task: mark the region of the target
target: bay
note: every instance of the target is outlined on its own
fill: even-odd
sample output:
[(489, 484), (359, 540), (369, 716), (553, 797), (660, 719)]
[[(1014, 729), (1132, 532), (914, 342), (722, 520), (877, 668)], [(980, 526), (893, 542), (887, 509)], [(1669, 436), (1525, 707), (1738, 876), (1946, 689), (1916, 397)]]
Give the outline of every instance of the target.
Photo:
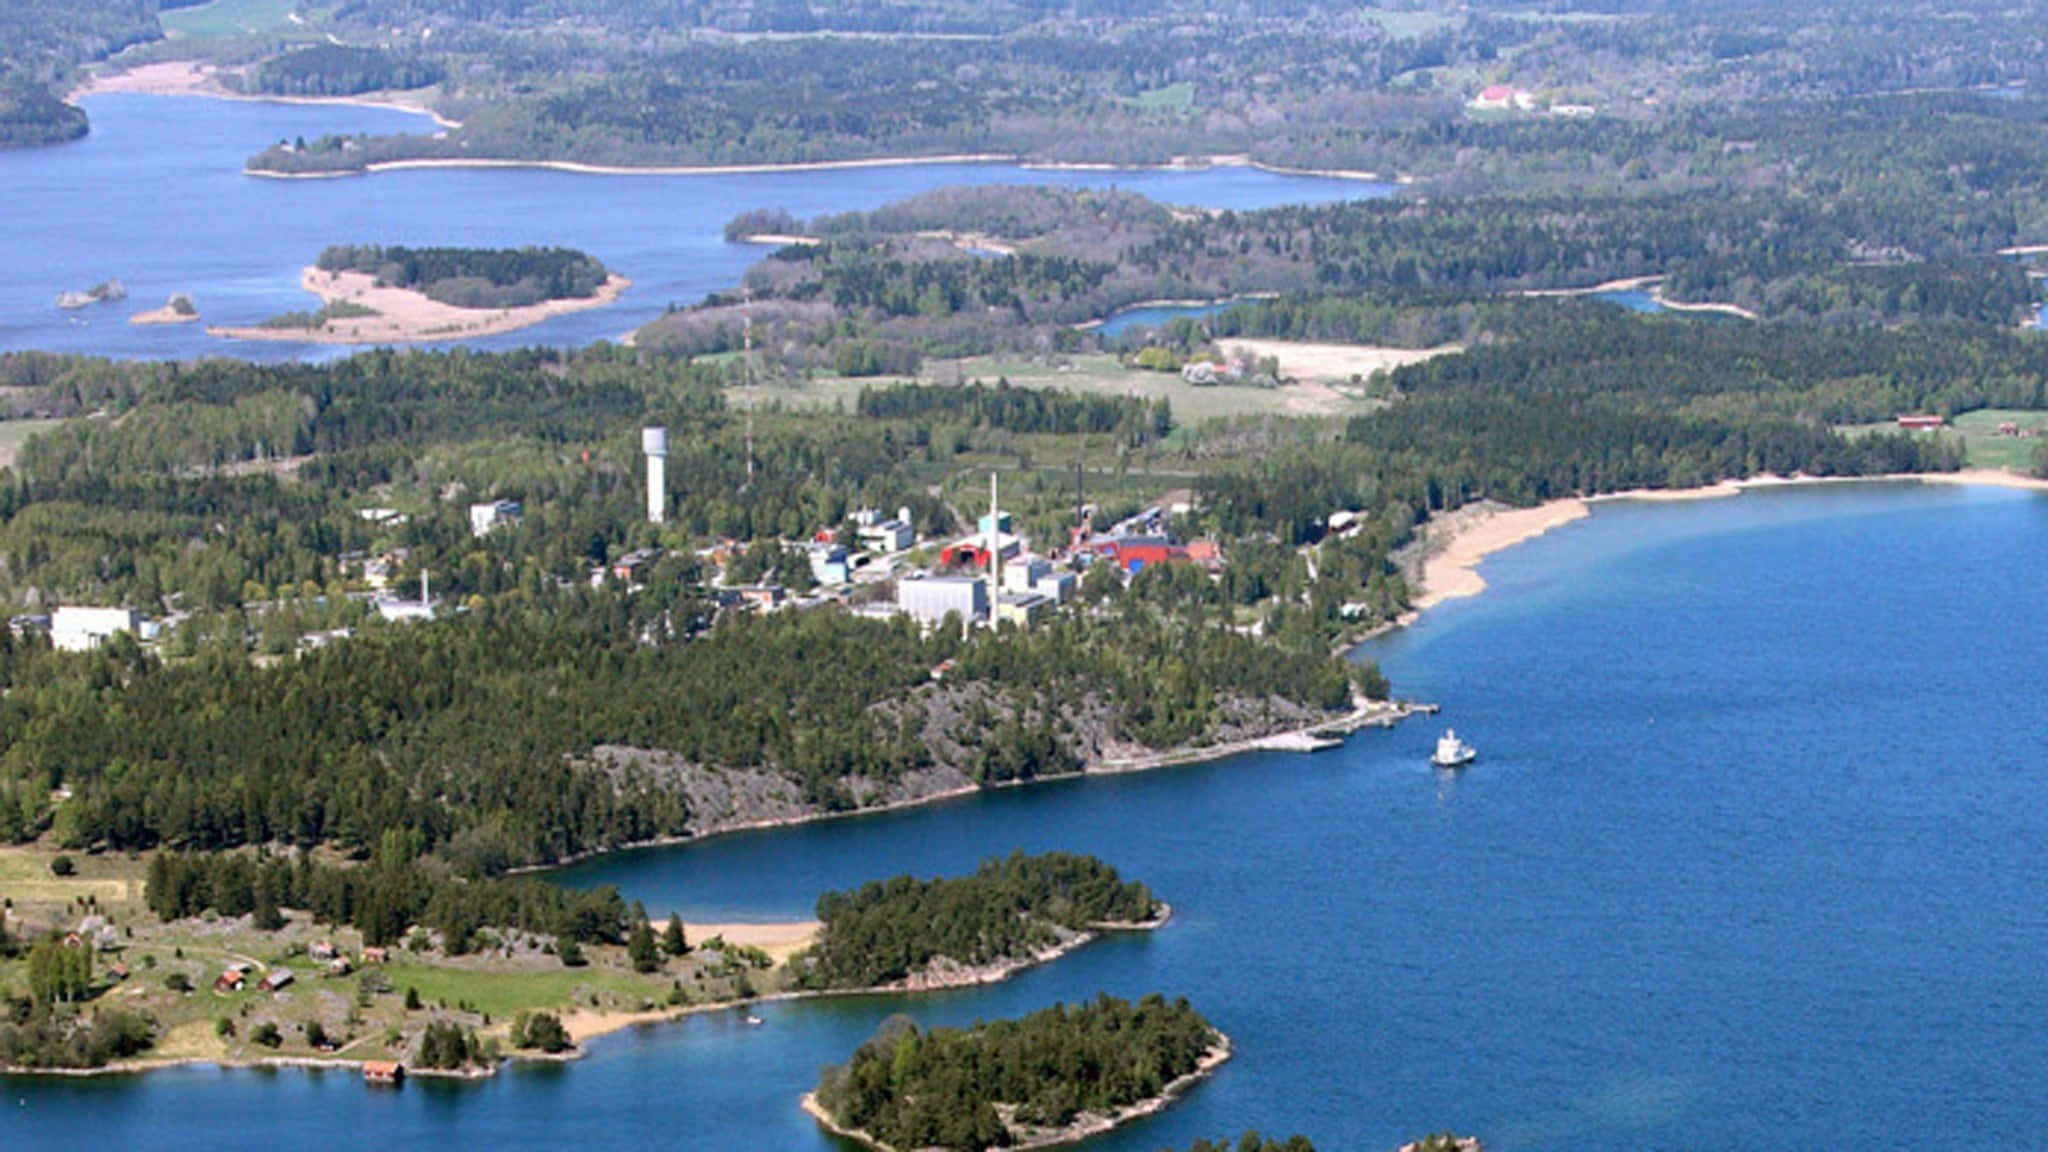
[(1487, 561), (1485, 595), (1445, 605), (1373, 647), (1402, 692), (1435, 701), (1482, 755), (1461, 777), (1437, 776), (1425, 764), (1438, 727), (1418, 722), (1314, 756), (1277, 754), (983, 795), (923, 809), (620, 855), (561, 873), (569, 884), (617, 883), (657, 914), (766, 919), (806, 915), (817, 892), (903, 871), (951, 873), (1012, 849), (1093, 851), (1155, 886), (1177, 914), (1158, 934), (1106, 940), (1003, 985), (966, 992), (763, 1005), (759, 1030), (723, 1012), (601, 1039), (578, 1065), (514, 1071), (487, 1083), (368, 1093), (352, 1075), (191, 1069), (111, 1081), (4, 1080), (7, 1148), (75, 1148), (81, 1135), (117, 1146), (207, 1150), (352, 1132), (386, 1147), (835, 1149), (794, 1106), (822, 1063), (841, 1059), (891, 1011), (952, 1025), (1111, 992), (1185, 994), (1238, 1041), (1238, 1058), (1170, 1111), (1087, 1146), (1098, 1152), (1146, 1152), (1256, 1127), (1310, 1135), (1325, 1152), (1376, 1151), (1444, 1126), (1484, 1135), (1494, 1150), (2032, 1146), (2040, 1142), (2039, 1070), (2048, 1064), (2039, 958), (2048, 948), (2048, 785), (2041, 776), (2038, 652), (2048, 637), (2048, 605), (2035, 591), (2048, 554), (2048, 498), (1990, 489), (1861, 484), (1780, 488), (1712, 502), (1599, 504), (1590, 517)]
[[(724, 241), (724, 223), (746, 209), (782, 207), (801, 217), (877, 207), (939, 186), (1000, 183), (1123, 188), (1169, 203), (1229, 210), (1385, 196), (1392, 185), (1222, 167), (1203, 170), (1039, 170), (1004, 164), (930, 165), (738, 174), (602, 174), (514, 168), (405, 170), (334, 179), (284, 180), (247, 176), (243, 160), (276, 140), (322, 135), (419, 131), (431, 126), (422, 116), (386, 109), (108, 93), (85, 99), (94, 130), (84, 140), (55, 148), (0, 152), (0, 350), (35, 349), (130, 357), (229, 355), (257, 360), (326, 359), (349, 352), (332, 346), (226, 341), (207, 336), (200, 325), (133, 327), (127, 316), (161, 306), (174, 291), (192, 295), (207, 324), (252, 325), (285, 311), (313, 309), (319, 301), (299, 288), (300, 272), (328, 245), (338, 243), (475, 246), (564, 245), (585, 250), (634, 282), (616, 305), (560, 317), (517, 332), (465, 342), (470, 347), (578, 346), (621, 337), (676, 306), (737, 286), (744, 268), (768, 249)], [(110, 279), (126, 283), (129, 299), (74, 311), (57, 310), (54, 297)]]

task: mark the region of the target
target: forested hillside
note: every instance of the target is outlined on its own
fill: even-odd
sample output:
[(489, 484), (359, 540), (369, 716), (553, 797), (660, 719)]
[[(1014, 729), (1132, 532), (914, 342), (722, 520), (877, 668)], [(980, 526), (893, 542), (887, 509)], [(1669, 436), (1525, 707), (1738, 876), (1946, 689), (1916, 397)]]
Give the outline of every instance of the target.
[(0, 7), (0, 149), (39, 146), (76, 139), (86, 134), (89, 125), (84, 111), (62, 99), (80, 64), (105, 57), (129, 45), (160, 38), (156, 0), (13, 0)]
[[(596, 0), (468, 5), (453, 11), (406, 0), (378, 0), (337, 8), (321, 27), (357, 52), (435, 50), (418, 64), (446, 77), (444, 105), (464, 126), (445, 137), (389, 137), (299, 152), (271, 150), (256, 162), (277, 171), (360, 167), (387, 159), (484, 155), (613, 163), (792, 161), (988, 151), (1043, 159), (1160, 164), (1182, 156), (1245, 155), (1270, 164), (1413, 173), (1463, 186), (1509, 176), (1622, 188), (1697, 186), (1704, 174), (1748, 166), (1748, 179), (1770, 179), (1785, 169), (1744, 159), (1759, 136), (1736, 136), (1695, 149), (1668, 131), (1776, 101), (1778, 118), (1832, 127), (1843, 99), (1986, 91), (2030, 109), (2044, 76), (2038, 22), (2028, 11), (1977, 0), (1866, 5), (1841, 1), (1799, 6), (1612, 4), (1566, 11), (1505, 1), (1381, 8), (1312, 1), (1245, 8), (1206, 4), (969, 7), (945, 0), (843, 6), (786, 0), (638, 5)], [(324, 75), (298, 81), (347, 88), (365, 73), (360, 61), (335, 54)], [(1491, 84), (1522, 90), (1523, 101), (1478, 116), (1466, 103)]]

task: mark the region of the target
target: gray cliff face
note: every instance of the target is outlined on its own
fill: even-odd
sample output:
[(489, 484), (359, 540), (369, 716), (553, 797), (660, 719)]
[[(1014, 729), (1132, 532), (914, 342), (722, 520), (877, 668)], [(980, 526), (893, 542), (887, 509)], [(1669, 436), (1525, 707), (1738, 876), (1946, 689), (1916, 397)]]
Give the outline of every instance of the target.
[[(908, 699), (876, 708), (877, 722), (893, 727), (907, 722), (929, 755), (926, 764), (889, 779), (848, 777), (830, 797), (807, 795), (803, 785), (769, 766), (727, 767), (694, 763), (671, 752), (607, 744), (594, 748), (588, 763), (612, 775), (632, 774), (662, 787), (680, 789), (689, 803), (688, 833), (698, 836), (816, 818), (827, 814), (907, 805), (992, 784), (1063, 775), (1163, 752), (1116, 737), (1112, 703), (1091, 695), (1076, 706), (1051, 714), (1041, 701), (1021, 701), (981, 685), (934, 685)], [(1330, 717), (1276, 697), (1258, 700), (1234, 698), (1220, 702), (1218, 728), (1204, 744), (1226, 744), (1310, 726)], [(1054, 747), (1047, 760), (1022, 771), (994, 734), (1007, 727), (1050, 732)]]

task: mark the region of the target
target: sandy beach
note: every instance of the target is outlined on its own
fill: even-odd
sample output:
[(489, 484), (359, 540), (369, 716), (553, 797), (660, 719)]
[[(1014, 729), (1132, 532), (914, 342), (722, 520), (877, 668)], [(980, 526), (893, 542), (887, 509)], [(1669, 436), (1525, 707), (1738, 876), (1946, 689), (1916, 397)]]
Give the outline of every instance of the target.
[[(1477, 595), (1487, 587), (1476, 568), (1489, 555), (1537, 537), (1553, 529), (1588, 516), (1590, 511), (1586, 500), (1571, 497), (1528, 508), (1478, 513), (1459, 519), (1460, 513), (1452, 513), (1432, 530), (1427, 540), (1432, 550), (1424, 565), (1423, 590), (1412, 602), (1417, 613), (1449, 600)], [(1449, 529), (1440, 542), (1436, 534)]]
[(1663, 287), (1665, 277), (1661, 274), (1614, 279), (1586, 288), (1562, 289), (1528, 289), (1513, 294), (1526, 297), (1565, 297), (1594, 295), (1603, 293), (1648, 290), (1652, 299), (1664, 309), (1679, 312), (1723, 314), (1753, 321), (1759, 318), (1754, 311), (1731, 303), (1674, 301), (1665, 294)]
[(1662, 280), (1662, 275), (1647, 275), (1615, 279), (1584, 288), (1550, 289), (1526, 289), (1512, 294), (1521, 296), (1541, 298), (1592, 295), (1602, 293), (1641, 290)]
[[(443, 168), (540, 169), (592, 175), (665, 176), (734, 175), (851, 170), (926, 165), (1003, 164), (1016, 162), (1014, 155), (969, 153), (918, 157), (884, 157), (812, 162), (666, 166), (599, 165), (571, 161), (495, 159), (424, 159), (387, 161), (368, 164), (360, 172), (367, 173)], [(358, 175), (355, 171), (298, 174), (252, 171), (251, 175), (284, 178), (316, 178)]]
[[(596, 175), (661, 176), (736, 175), (834, 171), (932, 165), (1015, 165), (1025, 170), (1118, 172), (1199, 171), (1213, 167), (1245, 167), (1281, 175), (1382, 182), (1382, 178), (1372, 173), (1341, 170), (1298, 170), (1249, 162), (1229, 163), (1234, 157), (1202, 158), (1159, 165), (1033, 161), (1015, 153), (961, 153), (923, 156), (890, 156), (802, 162), (771, 162), (704, 165), (611, 165), (562, 160), (485, 158), (425, 158), (372, 162), (359, 169), (298, 173), (251, 170), (250, 175), (269, 178), (300, 179), (335, 178), (382, 172), (447, 168), (527, 168)], [(338, 100), (330, 102), (377, 106), (406, 107), (389, 101), (381, 105), (365, 100)]]
[(67, 95), (69, 100), (105, 93), (136, 93), (154, 95), (195, 96), (218, 99), (285, 104), (343, 106), (386, 109), (428, 116), (442, 129), (460, 128), (460, 123), (439, 115), (416, 93), (381, 93), (350, 97), (301, 97), (240, 93), (222, 83), (220, 69), (209, 63), (197, 61), (171, 61), (143, 65), (125, 71), (94, 75)]
[(201, 318), (197, 312), (181, 312), (167, 305), (163, 307), (133, 314), (128, 319), (129, 324), (141, 326), (186, 324), (198, 322)]
[(1424, 528), (1428, 556), (1423, 567), (1423, 589), (1413, 600), (1414, 610), (1397, 623), (1408, 624), (1421, 612), (1446, 601), (1480, 594), (1487, 585), (1476, 569), (1488, 556), (1590, 515), (1593, 504), (1621, 501), (1675, 502), (1735, 497), (1748, 490), (1797, 485), (1916, 482), (1927, 484), (1995, 487), (2048, 493), (2048, 480), (1995, 469), (1968, 469), (1956, 472), (1850, 477), (1765, 476), (1687, 489), (1639, 489), (1584, 498), (1560, 499), (1530, 508), (1495, 510), (1468, 508), (1449, 513)]
[(207, 333), (220, 338), (297, 343), (346, 344), (388, 344), (475, 338), (519, 330), (556, 316), (610, 305), (631, 283), (617, 274), (611, 275), (592, 297), (551, 301), (519, 308), (493, 309), (464, 309), (435, 301), (418, 291), (379, 285), (371, 274), (355, 272), (325, 272), (310, 266), (303, 271), (300, 285), (327, 305), (344, 302), (374, 310), (374, 315), (329, 319), (320, 329), (249, 326), (209, 326)]

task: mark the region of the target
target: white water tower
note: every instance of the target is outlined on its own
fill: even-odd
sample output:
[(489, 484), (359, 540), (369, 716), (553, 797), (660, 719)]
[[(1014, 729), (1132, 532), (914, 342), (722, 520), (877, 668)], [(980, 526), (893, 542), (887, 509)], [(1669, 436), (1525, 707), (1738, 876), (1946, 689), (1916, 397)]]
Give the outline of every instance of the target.
[(644, 427), (642, 433), (643, 452), (646, 458), (647, 505), (647, 518), (650, 523), (659, 524), (665, 522), (666, 506), (665, 461), (667, 452), (666, 431), (664, 427)]

